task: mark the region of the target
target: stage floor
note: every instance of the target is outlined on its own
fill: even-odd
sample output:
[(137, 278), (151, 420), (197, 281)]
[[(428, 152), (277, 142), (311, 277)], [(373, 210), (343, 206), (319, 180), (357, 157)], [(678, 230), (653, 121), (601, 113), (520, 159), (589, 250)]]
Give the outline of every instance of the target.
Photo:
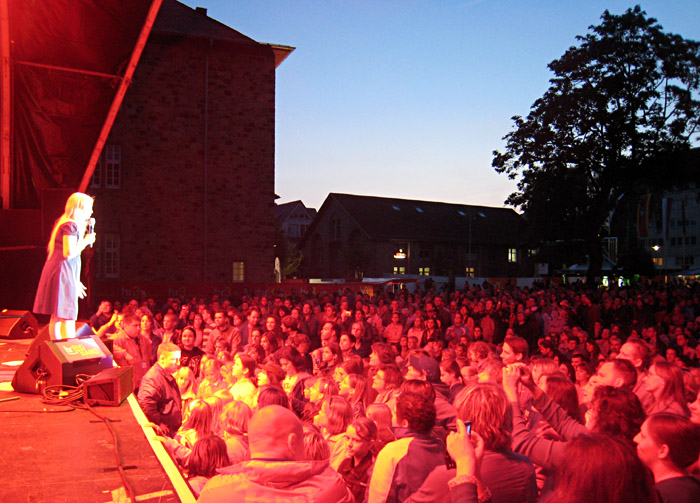
[[(19, 362), (23, 361), (32, 340), (0, 340), (0, 399), (12, 398), (7, 401), (0, 401), (0, 469), (0, 501), (43, 503), (65, 502), (88, 503), (127, 502), (126, 492), (117, 468), (112, 435), (104, 422), (87, 410), (44, 404), (40, 395), (17, 393), (12, 390), (10, 382)], [(98, 406), (92, 410), (109, 419), (116, 436), (120, 458), (127, 482), (131, 486), (137, 502), (189, 502), (195, 500), (160, 444), (147, 440), (154, 435), (150, 428), (141, 426), (146, 422), (133, 394), (118, 407)]]

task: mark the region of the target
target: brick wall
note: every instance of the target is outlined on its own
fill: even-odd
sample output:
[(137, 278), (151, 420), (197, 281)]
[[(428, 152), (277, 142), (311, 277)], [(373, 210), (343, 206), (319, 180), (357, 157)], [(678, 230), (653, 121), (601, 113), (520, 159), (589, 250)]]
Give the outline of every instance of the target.
[[(107, 143), (121, 146), (121, 189), (89, 189), (97, 198), (95, 209), (98, 235), (119, 234), (121, 255), (119, 280), (143, 281), (214, 282), (231, 281), (233, 261), (245, 261), (246, 281), (265, 282), (273, 279), (274, 201), (275, 66), (272, 50), (262, 45), (244, 45), (152, 33)], [(100, 274), (96, 281), (108, 281)]]

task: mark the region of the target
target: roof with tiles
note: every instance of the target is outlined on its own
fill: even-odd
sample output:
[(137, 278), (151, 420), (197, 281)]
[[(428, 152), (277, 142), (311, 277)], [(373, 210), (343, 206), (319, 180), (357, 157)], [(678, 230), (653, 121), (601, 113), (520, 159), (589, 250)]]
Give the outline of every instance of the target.
[(332, 200), (343, 208), (359, 227), (370, 237), (377, 240), (417, 240), (467, 243), (469, 239), (469, 219), (471, 218), (472, 240), (474, 244), (495, 244), (512, 243), (517, 240), (523, 220), (521, 216), (512, 209), (403, 199), (331, 193), (319, 211), (320, 216)]

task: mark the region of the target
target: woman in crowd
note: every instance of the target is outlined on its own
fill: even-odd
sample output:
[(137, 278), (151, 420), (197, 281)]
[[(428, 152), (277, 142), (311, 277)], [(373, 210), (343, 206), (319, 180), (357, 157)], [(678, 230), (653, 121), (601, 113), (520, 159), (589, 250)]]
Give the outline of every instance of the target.
[(304, 407), (301, 418), (303, 421), (312, 422), (314, 417), (318, 414), (322, 401), (327, 397), (338, 395), (338, 387), (336, 382), (332, 378), (326, 377), (310, 378), (306, 380), (305, 385), (304, 396), (308, 401)]
[(451, 360), (443, 360), (440, 364), (440, 381), (449, 387), (448, 403), (453, 404), (458, 393), (464, 388), (464, 384), (459, 366), (454, 359)]
[(195, 346), (199, 348), (203, 347), (205, 325), (204, 320), (202, 314), (198, 312), (194, 312), (192, 324), (192, 328), (194, 329), (196, 335), (195, 342)]
[(234, 363), (231, 372), (234, 383), (230, 389), (231, 394), (234, 400), (241, 401), (248, 405), (251, 409), (255, 408), (257, 393), (255, 369), (256, 369), (256, 362), (249, 356), (242, 353), (237, 353), (234, 358)]
[(322, 348), (321, 353), (321, 363), (319, 366), (319, 375), (332, 377), (336, 366), (343, 362), (342, 352), (338, 343), (332, 342)]
[(201, 371), (200, 371), (203, 378), (198, 387), (197, 394), (199, 398), (205, 398), (212, 395), (216, 392), (227, 388), (228, 386), (224, 380), (221, 373), (221, 365), (218, 360), (212, 358), (202, 361)]
[(642, 425), (640, 433), (634, 438), (637, 448), (637, 453), (640, 459), (652, 472), (654, 476), (655, 486), (659, 493), (663, 503), (688, 503), (700, 501), (700, 481), (688, 475), (688, 468), (697, 461), (700, 454), (700, 427), (685, 417), (667, 413), (657, 413), (649, 416)]
[(399, 370), (395, 365), (382, 365), (377, 371), (372, 381), (372, 388), (377, 394), (374, 403), (384, 403), (390, 408), (394, 417), (396, 413), (396, 401), (398, 397), (400, 387), (403, 380), (403, 376)]
[(182, 329), (179, 345), (181, 352), (180, 365), (183, 367), (190, 367), (195, 374), (197, 378), (202, 357), (205, 353), (199, 347), (195, 346), (196, 333), (193, 327), (189, 326)]
[(552, 495), (543, 499), (543, 503), (568, 503), (591, 502), (622, 503), (657, 503), (658, 499), (648, 472), (635, 454), (634, 450), (628, 441), (605, 434), (592, 434), (578, 437), (567, 444), (565, 451), (567, 462), (563, 464), (557, 478), (555, 489)]
[(197, 387), (198, 385), (192, 369), (188, 367), (180, 367), (174, 376), (176, 380), (179, 389), (182, 402), (182, 412), (188, 412), (190, 402), (197, 398)]
[[(568, 415), (559, 405), (554, 402), (538, 387), (534, 385), (529, 368), (523, 365), (508, 365), (503, 371), (503, 388), (510, 402), (513, 413), (513, 443), (515, 451), (525, 455), (535, 463), (552, 473), (558, 473), (568, 461), (565, 452), (567, 443), (575, 438), (592, 433), (602, 433), (612, 435), (630, 442), (638, 432), (644, 419), (644, 412), (636, 395), (627, 389), (604, 386), (596, 388), (589, 408), (586, 413), (585, 427)], [(537, 437), (529, 428), (518, 403), (517, 384), (519, 380), (533, 394), (533, 404), (563, 441)], [(553, 485), (553, 477), (549, 477), (545, 483), (542, 493), (549, 494)]]
[(220, 422), (223, 431), (222, 436), (226, 446), (227, 453), (232, 465), (250, 458), (250, 452), (247, 434), (248, 430), (248, 422), (252, 415), (252, 410), (245, 403), (238, 401), (232, 401), (225, 406), (222, 412)]
[(313, 424), (320, 428), (329, 445), (330, 451), (330, 466), (337, 470), (340, 463), (347, 455), (346, 448), (345, 434), (347, 427), (353, 420), (352, 409), (347, 400), (339, 396), (331, 396), (323, 399), (317, 415), (313, 418)]
[(186, 469), (188, 476), (188, 482), (195, 496), (199, 497), (202, 489), (211, 477), (217, 474), (218, 469), (229, 466), (231, 463), (226, 451), (226, 446), (223, 440), (219, 437), (215, 435), (209, 435), (198, 440), (194, 446), (186, 464)]
[(276, 353), (276, 358), (278, 359), (280, 367), (284, 370), (286, 376), (282, 382), (282, 387), (288, 396), (294, 412), (300, 417), (306, 402), (304, 395), (304, 380), (312, 376), (301, 370), (302, 362), (299, 352), (294, 348), (290, 346), (285, 346)]
[(189, 408), (187, 417), (173, 439), (169, 438), (159, 437), (157, 439), (163, 442), (181, 466), (185, 466), (195, 443), (201, 438), (214, 434), (212, 430), (212, 423), (213, 417), (211, 407), (203, 400), (198, 399), (191, 402)]
[(265, 355), (265, 359), (268, 360), (279, 348), (278, 342), (276, 338), (271, 335), (266, 333), (261, 336), (260, 341), (260, 345), (264, 351)]
[[(162, 340), (156, 331), (155, 321), (152, 315), (148, 314), (143, 314), (141, 318), (140, 332), (141, 336), (148, 338), (151, 342), (151, 362), (157, 362), (157, 347), (161, 344)], [(195, 375), (198, 373), (199, 369), (196, 370)]]
[(370, 474), (376, 455), (377, 427), (371, 419), (361, 416), (348, 426), (345, 434), (347, 445), (347, 457), (341, 461), (337, 470), (344, 480), (348, 488), (355, 498), (355, 502), (363, 502)]
[(353, 417), (356, 419), (364, 417), (367, 404), (367, 381), (364, 376), (357, 374), (348, 374), (339, 385), (338, 394), (348, 400), (353, 410)]
[(246, 349), (246, 354), (250, 357), (255, 361), (257, 365), (264, 363), (265, 359), (265, 352), (263, 348), (258, 344), (253, 344), (248, 345)]
[(650, 415), (655, 413), (666, 412), (677, 414), (686, 417), (690, 416), (685, 397), (684, 385), (682, 371), (675, 365), (669, 362), (657, 361), (650, 366), (646, 381), (647, 390), (654, 396), (654, 402), (649, 411)]
[(330, 459), (330, 449), (328, 443), (319, 428), (312, 424), (307, 423), (303, 423), (303, 428), (304, 460), (319, 461), (324, 461)]

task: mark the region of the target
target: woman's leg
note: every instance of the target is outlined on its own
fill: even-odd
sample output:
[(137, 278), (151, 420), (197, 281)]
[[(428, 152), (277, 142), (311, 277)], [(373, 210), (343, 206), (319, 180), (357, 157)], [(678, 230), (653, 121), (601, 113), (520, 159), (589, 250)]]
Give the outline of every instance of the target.
[(52, 315), (49, 324), (49, 333), (51, 340), (58, 340), (71, 338), (75, 338), (75, 320), (61, 318), (54, 315)]

